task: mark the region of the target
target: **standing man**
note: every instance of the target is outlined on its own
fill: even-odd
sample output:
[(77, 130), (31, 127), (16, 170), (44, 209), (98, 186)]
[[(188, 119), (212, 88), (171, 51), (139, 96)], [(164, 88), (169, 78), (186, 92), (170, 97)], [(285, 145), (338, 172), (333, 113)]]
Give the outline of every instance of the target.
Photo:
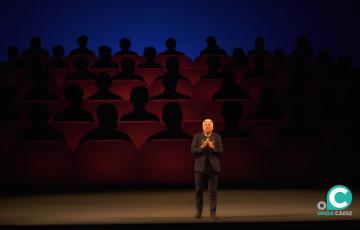
[(201, 218), (202, 214), (203, 206), (203, 188), (206, 181), (208, 184), (210, 207), (210, 217), (213, 219), (217, 219), (216, 213), (217, 195), (217, 175), (221, 170), (219, 161), (219, 157), (223, 150), (222, 141), (220, 135), (213, 132), (213, 121), (210, 119), (205, 119), (202, 124), (203, 133), (198, 133), (194, 136), (191, 148), (191, 152), (196, 156), (194, 168), (195, 174), (196, 205), (196, 213), (195, 218)]

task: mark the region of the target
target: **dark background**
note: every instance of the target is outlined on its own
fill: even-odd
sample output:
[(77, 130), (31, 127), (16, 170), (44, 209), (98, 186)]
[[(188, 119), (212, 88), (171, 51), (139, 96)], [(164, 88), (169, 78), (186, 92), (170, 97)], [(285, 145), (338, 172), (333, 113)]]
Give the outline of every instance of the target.
[(118, 40), (122, 37), (129, 37), (132, 41), (134, 50), (141, 54), (144, 47), (151, 45), (155, 46), (159, 52), (164, 50), (164, 40), (170, 36), (175, 37), (178, 41), (178, 48), (192, 58), (196, 57), (205, 45), (205, 37), (209, 35), (215, 35), (220, 45), (230, 54), (234, 47), (240, 47), (247, 51), (253, 47), (255, 37), (261, 35), (265, 38), (266, 47), (271, 51), (277, 48), (283, 48), (288, 53), (292, 52), (296, 44), (296, 37), (303, 34), (308, 36), (316, 54), (322, 48), (329, 48), (334, 57), (343, 52), (349, 52), (354, 58), (354, 64), (359, 67), (360, 61), (358, 54), (360, 50), (358, 43), (360, 40), (358, 23), (360, 19), (358, 12), (358, 1), (294, 0), (276, 0), (272, 1), (260, 0), (200, 0), (196, 1), (184, 0), (165, 1), (161, 0), (143, 1), (139, 0), (103, 1), (94, 0), (82, 1), (67, 0), (57, 1), (35, 0), (7, 0), (1, 2), (0, 15), (1, 24), (0, 49), (0, 60), (6, 59), (7, 47), (14, 45), (23, 50), (28, 47), (30, 38), (34, 35), (39, 35), (43, 41), (43, 47), (49, 50), (56, 44), (63, 44), (67, 53), (76, 46), (76, 38), (82, 34), (87, 34), (89, 38), (89, 47), (97, 52), (99, 46), (105, 44), (111, 46), (114, 52), (118, 50)]

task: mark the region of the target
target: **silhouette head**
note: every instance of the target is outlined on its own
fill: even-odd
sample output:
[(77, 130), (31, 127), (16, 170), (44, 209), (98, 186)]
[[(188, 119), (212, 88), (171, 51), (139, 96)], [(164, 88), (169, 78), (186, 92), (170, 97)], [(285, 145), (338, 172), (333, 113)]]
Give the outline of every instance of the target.
[(206, 42), (209, 47), (215, 47), (217, 46), (217, 42), (215, 37), (213, 36), (209, 36), (206, 38)]
[(165, 44), (168, 50), (175, 50), (176, 46), (176, 40), (173, 38), (169, 38), (167, 39)]
[(8, 58), (12, 60), (17, 59), (18, 59), (19, 55), (19, 51), (17, 47), (13, 46), (12, 46), (8, 48)]
[(223, 104), (222, 109), (222, 115), (226, 124), (229, 126), (233, 127), (238, 125), (238, 122), (244, 118), (244, 115), (242, 106), (239, 102), (235, 101), (227, 101)]
[(210, 119), (205, 119), (202, 123), (202, 128), (204, 133), (209, 134), (212, 132), (213, 128), (213, 121)]
[(39, 36), (35, 36), (31, 38), (31, 47), (34, 48), (38, 49), (41, 48), (41, 40)]
[(74, 109), (80, 109), (83, 103), (83, 95), (84, 93), (82, 88), (76, 85), (70, 85), (66, 87), (65, 86), (64, 93), (65, 101), (68, 107)]
[(137, 110), (143, 110), (148, 102), (149, 100), (149, 94), (147, 90), (144, 86), (138, 86), (133, 88), (130, 94), (130, 101), (133, 105), (136, 111)]
[(177, 79), (173, 77), (166, 77), (162, 79), (162, 82), (165, 89), (165, 91), (175, 91), (176, 89), (177, 83)]
[(210, 72), (218, 72), (222, 65), (221, 60), (219, 57), (215, 56), (209, 56), (207, 59), (207, 66)]
[(246, 56), (244, 50), (241, 48), (234, 48), (232, 54), (232, 59), (235, 60), (243, 60)]
[(166, 69), (170, 72), (175, 72), (177, 73), (180, 67), (180, 64), (178, 58), (176, 56), (172, 56), (172, 57), (167, 58), (166, 63)]
[(52, 53), (55, 58), (62, 58), (64, 56), (65, 52), (63, 46), (59, 45), (55, 45), (52, 50)]
[(180, 105), (176, 102), (169, 102), (165, 104), (163, 108), (162, 119), (168, 129), (180, 129), (181, 127), (181, 123), (183, 119), (183, 116), (182, 111)]
[(110, 59), (112, 55), (112, 49), (110, 47), (106, 46), (100, 46), (98, 50), (98, 51), (100, 58), (105, 59)]
[(262, 49), (264, 46), (264, 41), (263, 37), (259, 36), (260, 37), (256, 37), (255, 41), (255, 45), (257, 49)]
[(119, 40), (119, 44), (121, 49), (125, 51), (128, 51), (129, 50), (131, 46), (131, 42), (130, 39), (126, 38), (123, 38)]
[(31, 106), (27, 113), (28, 119), (32, 124), (34, 126), (46, 126), (48, 123), (51, 117), (51, 112), (47, 106), (47, 105), (40, 103), (36, 103)]
[(150, 62), (154, 61), (155, 58), (157, 53), (156, 49), (153, 47), (147, 47), (144, 49), (144, 53), (143, 54), (145, 58), (148, 62)]
[(77, 39), (77, 43), (80, 48), (85, 48), (87, 47), (88, 37), (89, 36), (83, 35), (79, 36)]
[(82, 56), (82, 57), (77, 58), (75, 61), (74, 65), (77, 70), (84, 70), (88, 68), (90, 64), (87, 59), (87, 58)]
[(103, 103), (105, 104), (101, 104), (97, 109), (97, 116), (99, 124), (100, 127), (112, 129), (116, 128), (118, 119), (119, 119), (116, 107), (112, 104), (108, 103)]
[(108, 92), (110, 87), (111, 87), (112, 81), (110, 75), (107, 73), (103, 72), (99, 74), (98, 75), (96, 79), (96, 87), (99, 92)]
[(122, 71), (126, 73), (130, 73), (131, 74), (135, 72), (135, 61), (134, 63), (133, 59), (129, 58), (125, 58), (123, 59), (122, 59), (120, 64), (121, 66)]

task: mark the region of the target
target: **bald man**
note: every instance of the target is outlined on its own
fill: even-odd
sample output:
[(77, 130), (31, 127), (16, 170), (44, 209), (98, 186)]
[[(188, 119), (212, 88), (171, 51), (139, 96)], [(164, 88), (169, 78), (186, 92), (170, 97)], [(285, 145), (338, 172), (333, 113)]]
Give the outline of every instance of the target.
[(194, 136), (191, 148), (191, 152), (196, 156), (194, 168), (195, 174), (196, 205), (196, 211), (195, 218), (201, 218), (202, 214), (203, 206), (203, 188), (206, 181), (208, 184), (210, 207), (210, 217), (213, 219), (217, 219), (216, 213), (217, 195), (217, 175), (221, 170), (220, 166), (219, 157), (223, 150), (221, 138), (219, 134), (213, 132), (213, 121), (210, 119), (205, 119), (202, 124), (202, 128), (203, 132), (198, 133)]

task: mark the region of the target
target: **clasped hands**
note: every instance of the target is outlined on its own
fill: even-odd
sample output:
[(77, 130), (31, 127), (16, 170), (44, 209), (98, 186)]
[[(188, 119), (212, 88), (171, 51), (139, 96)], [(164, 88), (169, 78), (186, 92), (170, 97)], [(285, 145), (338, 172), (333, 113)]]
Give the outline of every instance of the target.
[(215, 147), (213, 142), (209, 140), (211, 139), (207, 138), (206, 141), (203, 142), (200, 147), (202, 149), (206, 147), (207, 146), (208, 146), (212, 149), (216, 148)]

